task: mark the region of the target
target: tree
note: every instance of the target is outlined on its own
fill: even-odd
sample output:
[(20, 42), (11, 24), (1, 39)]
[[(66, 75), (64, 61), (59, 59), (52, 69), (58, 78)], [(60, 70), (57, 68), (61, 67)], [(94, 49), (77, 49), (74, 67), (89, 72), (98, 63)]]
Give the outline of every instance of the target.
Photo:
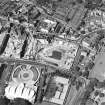
[(81, 63), (84, 58), (84, 56), (82, 55), (80, 55), (79, 62)]
[(103, 80), (103, 86), (105, 89), (105, 80)]
[(0, 79), (2, 76), (3, 72), (7, 67), (7, 65), (5, 64), (1, 64), (0, 69)]
[(52, 37), (47, 37), (48, 44), (49, 43), (53, 42), (52, 41)]
[(76, 78), (77, 77), (73, 76), (71, 78), (71, 84), (74, 85), (76, 84)]
[(8, 42), (10, 37), (10, 34), (7, 34), (4, 38), (2, 43), (2, 47), (0, 49), (0, 55), (4, 52)]
[(105, 95), (104, 93), (99, 93), (100, 98), (101, 97), (104, 97)]
[(97, 85), (99, 81), (98, 79), (94, 78), (90, 78), (89, 80), (91, 81), (89, 82), (95, 86), (97, 86)]
[(86, 0), (86, 4), (85, 7), (89, 9), (94, 9), (98, 7), (102, 2), (102, 0)]
[(52, 0), (36, 0), (38, 5), (44, 6), (48, 6), (48, 4), (51, 4)]
[(22, 51), (20, 53), (20, 58), (23, 58), (25, 54), (28, 43), (28, 40), (26, 38), (22, 47)]
[(80, 105), (86, 105), (86, 103), (90, 96), (90, 93), (87, 89), (84, 93), (83, 97), (81, 101)]
[(94, 105), (94, 100), (90, 98), (87, 100), (85, 105)]
[(96, 90), (94, 93), (95, 96), (98, 96), (100, 92)]
[(30, 102), (24, 99), (18, 98), (16, 98), (13, 103), (13, 105), (32, 105)]
[(87, 79), (89, 75), (89, 71), (84, 71), (82, 74), (84, 78), (85, 76)]
[(82, 88), (82, 84), (83, 85), (81, 81), (77, 81), (76, 84), (76, 89), (79, 90), (81, 86)]
[(94, 62), (89, 62), (88, 64), (88, 68), (91, 70), (94, 66), (95, 65)]
[(86, 91), (90, 93), (94, 91), (94, 85), (91, 81), (86, 87)]
[(101, 38), (104, 38), (105, 36), (105, 31), (103, 30), (101, 30), (96, 33), (99, 34)]
[(10, 102), (10, 100), (5, 97), (0, 97), (0, 105), (8, 105)]
[(75, 77), (77, 77), (82, 76), (82, 72), (80, 71), (75, 70), (74, 73)]
[(79, 71), (80, 69), (79, 65), (78, 67), (77, 65), (75, 68), (76, 71)]
[(102, 102), (101, 105), (105, 105), (105, 102)]
[(76, 0), (77, 2), (81, 4), (82, 2), (83, 4), (83, 0)]
[(103, 88), (105, 85), (103, 82), (98, 82), (96, 86), (96, 88)]

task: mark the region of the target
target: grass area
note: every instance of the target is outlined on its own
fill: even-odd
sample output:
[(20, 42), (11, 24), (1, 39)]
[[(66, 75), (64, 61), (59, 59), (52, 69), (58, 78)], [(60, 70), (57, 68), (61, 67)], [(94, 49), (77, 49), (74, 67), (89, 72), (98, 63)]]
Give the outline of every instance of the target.
[(105, 80), (105, 52), (103, 52), (97, 56), (95, 65), (93, 69), (90, 73), (90, 77), (94, 77), (100, 80), (101, 81)]

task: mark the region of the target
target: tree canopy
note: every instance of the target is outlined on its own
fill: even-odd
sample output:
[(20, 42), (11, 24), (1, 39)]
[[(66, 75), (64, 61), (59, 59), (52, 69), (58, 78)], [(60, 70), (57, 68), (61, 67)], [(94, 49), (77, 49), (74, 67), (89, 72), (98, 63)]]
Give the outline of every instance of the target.
[(8, 105), (10, 102), (10, 100), (5, 97), (0, 97), (0, 105)]
[(18, 98), (16, 98), (13, 103), (13, 105), (32, 105), (30, 102), (24, 99)]

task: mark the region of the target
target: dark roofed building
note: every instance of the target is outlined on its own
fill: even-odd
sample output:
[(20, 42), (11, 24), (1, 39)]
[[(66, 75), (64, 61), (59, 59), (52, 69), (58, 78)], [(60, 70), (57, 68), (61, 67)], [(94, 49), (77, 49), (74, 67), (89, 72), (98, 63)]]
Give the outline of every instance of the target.
[(55, 49), (52, 53), (52, 56), (49, 56), (49, 57), (60, 60), (62, 56), (62, 53), (59, 51), (55, 51)]

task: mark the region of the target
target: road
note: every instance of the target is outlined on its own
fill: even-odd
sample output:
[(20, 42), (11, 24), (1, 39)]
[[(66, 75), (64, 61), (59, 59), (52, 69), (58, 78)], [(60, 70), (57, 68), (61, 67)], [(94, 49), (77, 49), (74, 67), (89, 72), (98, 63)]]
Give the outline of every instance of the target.
[(59, 68), (55, 66), (48, 64), (44, 63), (31, 60), (23, 59), (18, 59), (10, 58), (6, 58), (0, 57), (0, 63), (14, 63), (27, 64), (34, 65), (47, 66), (56, 70), (60, 69)]

